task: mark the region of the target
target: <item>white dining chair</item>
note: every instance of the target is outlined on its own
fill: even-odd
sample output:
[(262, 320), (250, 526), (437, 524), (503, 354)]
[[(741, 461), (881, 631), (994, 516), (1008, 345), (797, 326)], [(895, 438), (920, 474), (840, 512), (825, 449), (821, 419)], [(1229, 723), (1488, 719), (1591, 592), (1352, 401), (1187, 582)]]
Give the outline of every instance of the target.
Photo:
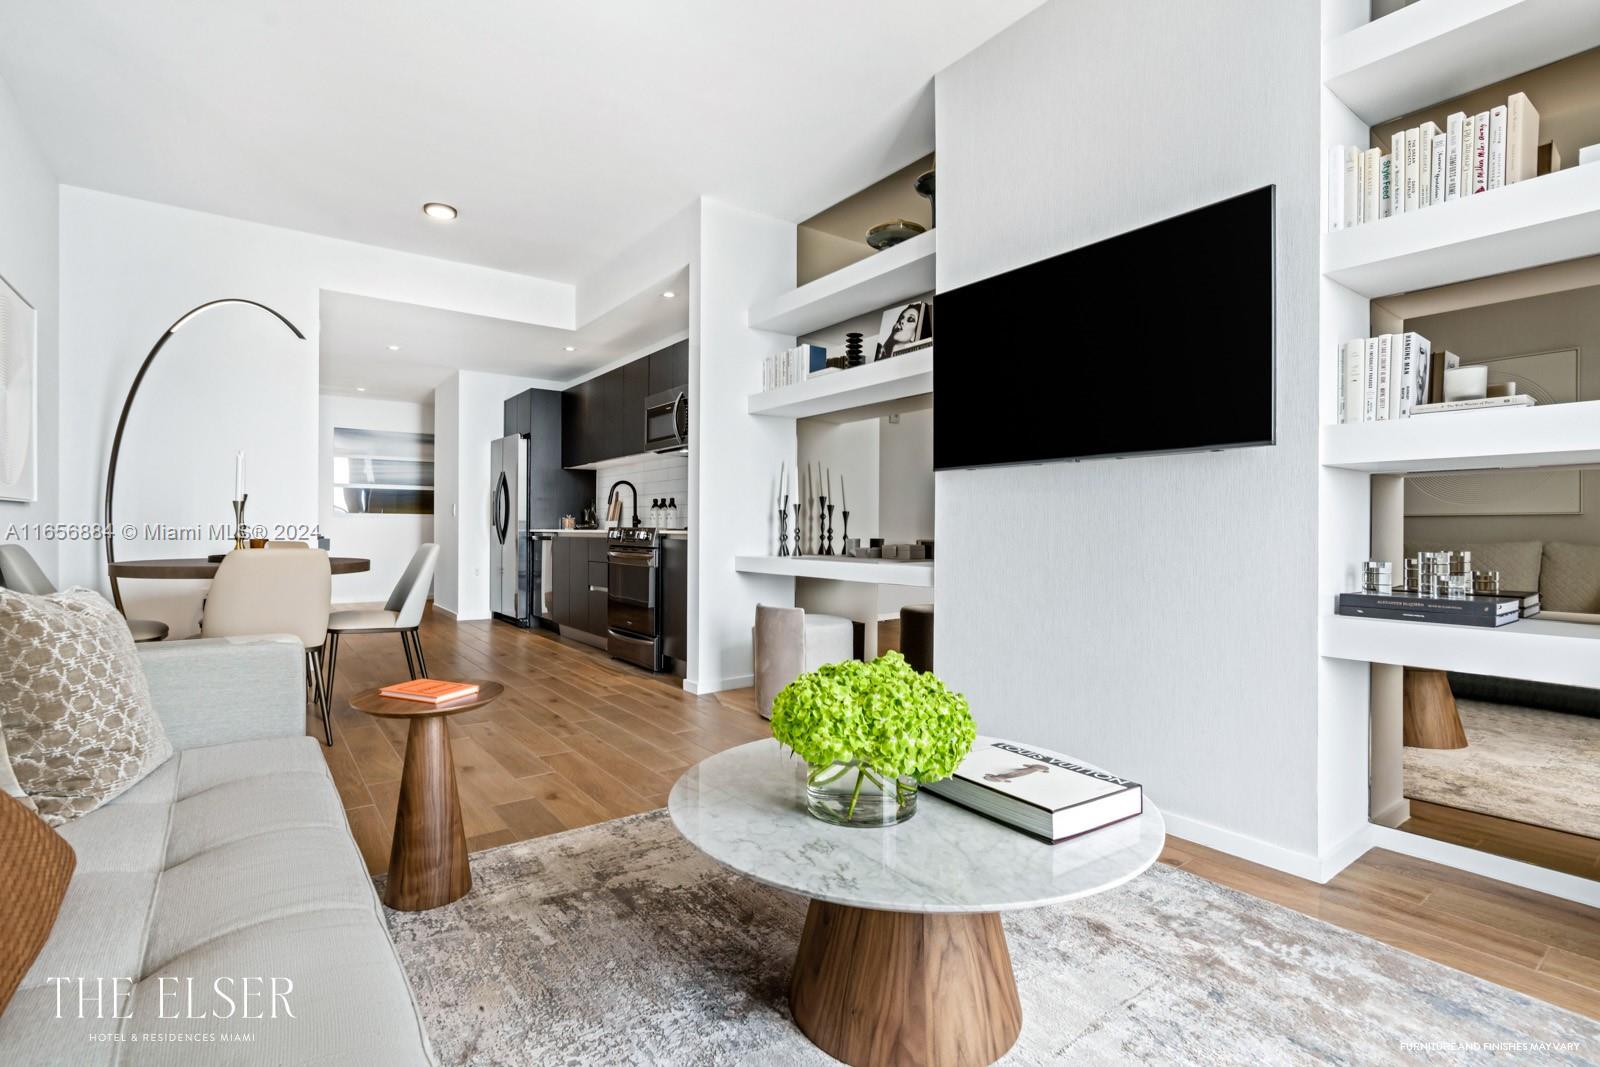
[[(16, 592), (33, 595), (49, 595), (57, 591), (28, 551), (20, 544), (0, 544), (0, 585)], [(168, 624), (157, 620), (139, 619), (125, 619), (135, 642), (152, 642), (164, 640), (169, 634)]]
[(411, 678), (427, 677), (428, 673), (420, 635), (420, 624), (437, 563), (439, 546), (432, 542), (419, 546), (382, 609), (350, 609), (333, 612), (328, 622), (325, 690), (332, 694), (340, 641), (346, 636), (366, 634), (399, 633)]
[(247, 549), (230, 551), (220, 564), (208, 594), (200, 635), (207, 638), (267, 634), (289, 634), (299, 639), (306, 651), (309, 688), (323, 722), (326, 744), (332, 746), (331, 713), (327, 690), (323, 684), (323, 646), (326, 638), (331, 601), (331, 568), (327, 554), (320, 550), (280, 552)]

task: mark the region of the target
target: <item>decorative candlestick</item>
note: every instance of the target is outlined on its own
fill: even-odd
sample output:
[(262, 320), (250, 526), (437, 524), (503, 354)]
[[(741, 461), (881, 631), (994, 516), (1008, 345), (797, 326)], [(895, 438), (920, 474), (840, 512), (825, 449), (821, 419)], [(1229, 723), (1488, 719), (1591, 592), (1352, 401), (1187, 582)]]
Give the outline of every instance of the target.
[(246, 526), (244, 517), (248, 494), (243, 494), (241, 498), (233, 500), (232, 504), (236, 519), (235, 538), (234, 549), (245, 549), (248, 545), (248, 530)]
[(830, 503), (826, 507), (827, 517), (826, 545), (822, 554), (829, 556), (834, 555), (832, 518), (834, 510), (834, 505)]
[(841, 511), (843, 522), (843, 527), (842, 544), (845, 550), (843, 554), (848, 555), (850, 543), (848, 532), (849, 510), (846, 509)]
[(778, 511), (779, 527), (779, 533), (778, 540), (779, 546), (777, 554), (780, 558), (789, 556), (788, 539), (788, 510), (787, 497), (785, 497), (784, 502), (780, 504)]
[(797, 557), (803, 555), (803, 546), (802, 542), (803, 532), (801, 517), (801, 505), (798, 503), (793, 504), (795, 539), (794, 555)]
[(816, 546), (816, 555), (826, 555), (825, 544), (827, 521), (826, 509), (827, 505), (827, 498), (819, 495), (817, 512), (818, 528)]

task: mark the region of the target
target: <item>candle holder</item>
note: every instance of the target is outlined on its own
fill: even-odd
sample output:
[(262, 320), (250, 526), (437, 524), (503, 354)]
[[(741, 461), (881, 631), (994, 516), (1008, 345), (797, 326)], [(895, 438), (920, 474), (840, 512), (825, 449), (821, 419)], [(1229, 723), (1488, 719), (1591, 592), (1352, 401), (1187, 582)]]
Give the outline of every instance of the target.
[(239, 499), (232, 501), (236, 524), (235, 529), (234, 547), (236, 550), (248, 547), (248, 529), (245, 524), (245, 509), (248, 498), (247, 492)]
[(819, 496), (817, 517), (818, 523), (818, 528), (816, 544), (816, 555), (827, 555), (825, 548), (825, 540), (827, 524), (827, 496)]
[(841, 541), (844, 546), (844, 555), (849, 555), (849, 545), (850, 541), (848, 531), (848, 525), (850, 512), (845, 508), (841, 513), (843, 521), (843, 532)]
[(803, 543), (802, 508), (800, 503), (793, 503), (795, 540), (793, 555), (797, 557), (803, 555)]
[(782, 557), (789, 557), (788, 538), (788, 511), (785, 505), (780, 504), (778, 510), (779, 528), (777, 556)]
[(825, 549), (822, 554), (828, 556), (834, 556), (833, 539), (833, 529), (832, 520), (834, 509), (834, 505), (830, 503), (826, 508), (826, 518), (827, 524)]

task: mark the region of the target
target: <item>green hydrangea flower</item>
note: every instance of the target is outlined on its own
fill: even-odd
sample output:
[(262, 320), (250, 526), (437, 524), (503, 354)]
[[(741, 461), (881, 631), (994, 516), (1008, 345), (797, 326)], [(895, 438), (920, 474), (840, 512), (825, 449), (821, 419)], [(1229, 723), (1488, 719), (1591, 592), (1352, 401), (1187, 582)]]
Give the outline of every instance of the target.
[(857, 660), (825, 665), (796, 679), (775, 696), (771, 721), (773, 736), (814, 767), (854, 760), (892, 777), (911, 777), (923, 783), (949, 777), (969, 752), (977, 733), (966, 698), (948, 689), (933, 673), (917, 673), (899, 653), (891, 650), (869, 664)]

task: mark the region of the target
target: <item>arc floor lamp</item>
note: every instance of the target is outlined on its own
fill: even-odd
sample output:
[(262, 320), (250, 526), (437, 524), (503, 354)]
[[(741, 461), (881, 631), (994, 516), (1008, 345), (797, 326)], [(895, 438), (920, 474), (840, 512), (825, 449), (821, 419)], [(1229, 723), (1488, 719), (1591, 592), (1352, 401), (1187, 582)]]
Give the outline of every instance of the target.
[[(130, 411), (148, 370), (159, 353), (170, 339), (189, 321), (210, 308), (230, 304), (248, 305), (265, 311), (281, 322), (300, 340), (305, 340), (305, 335), (280, 312), (262, 303), (244, 298), (224, 298), (200, 304), (177, 319), (160, 337), (150, 350), (136, 373), (122, 407), (115, 431), (107, 469), (103, 528), (108, 568), (115, 561), (113, 511), (115, 483), (121, 446)], [(117, 577), (110, 576), (114, 601), (118, 611), (124, 613)]]

